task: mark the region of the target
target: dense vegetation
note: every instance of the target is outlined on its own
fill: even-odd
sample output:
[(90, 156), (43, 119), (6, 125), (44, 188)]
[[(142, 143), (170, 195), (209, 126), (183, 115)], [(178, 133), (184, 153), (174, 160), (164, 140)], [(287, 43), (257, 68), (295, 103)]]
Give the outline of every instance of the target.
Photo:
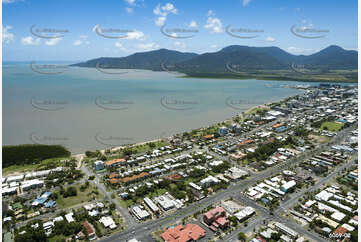
[(325, 81), (334, 81), (355, 82), (357, 79), (357, 51), (350, 50), (346, 50), (338, 46), (332, 45), (312, 55), (293, 55), (277, 47), (254, 47), (234, 45), (223, 48), (217, 52), (205, 53), (198, 55), (194, 53), (184, 53), (171, 50), (163, 49), (152, 51), (136, 53), (129, 56), (116, 58), (99, 58), (76, 64), (73, 66), (88, 67), (95, 67), (98, 65), (102, 68), (137, 69), (146, 69), (156, 71), (174, 71), (186, 74), (191, 77), (220, 78), (235, 78), (239, 79), (250, 78), (284, 80)]
[(54, 145), (32, 144), (23, 144), (25, 145), (7, 146), (3, 146), (3, 168), (8, 167), (12, 165), (22, 165), (29, 164), (38, 163), (42, 160), (50, 158), (66, 157), (70, 157), (70, 152), (64, 147), (60, 145)]

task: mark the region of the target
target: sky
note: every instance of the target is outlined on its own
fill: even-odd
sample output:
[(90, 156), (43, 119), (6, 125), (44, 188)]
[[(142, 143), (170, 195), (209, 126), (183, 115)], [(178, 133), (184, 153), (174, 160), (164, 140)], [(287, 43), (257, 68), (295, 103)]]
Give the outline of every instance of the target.
[(177, 0), (173, 1), (145, 0), (35, 0), (3, 0), (3, 24), (2, 28), (3, 40), (3, 61), (81, 61), (101, 57), (122, 57), (138, 52), (154, 50), (162, 48), (195, 53), (215, 52), (229, 45), (268, 46), (276, 46), (293, 54), (306, 55), (314, 53), (331, 45), (338, 45), (345, 49), (357, 50), (357, 0), (240, 0)]

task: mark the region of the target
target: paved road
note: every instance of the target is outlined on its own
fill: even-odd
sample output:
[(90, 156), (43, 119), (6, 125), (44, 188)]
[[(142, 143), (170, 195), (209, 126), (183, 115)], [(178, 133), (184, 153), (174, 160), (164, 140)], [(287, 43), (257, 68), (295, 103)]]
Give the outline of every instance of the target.
[(317, 241), (326, 241), (316, 233), (312, 233), (306, 230), (296, 223), (278, 215), (283, 211), (281, 210), (286, 210), (295, 205), (299, 198), (305, 194), (316, 190), (320, 188), (321, 186), (337, 176), (339, 172), (343, 170), (344, 168), (348, 168), (355, 164), (354, 161), (358, 158), (356, 153), (351, 159), (351, 160), (341, 166), (336, 167), (333, 172), (326, 177), (321, 179), (313, 186), (303, 190), (297, 193), (293, 198), (288, 200), (275, 210), (273, 216), (270, 215), (268, 210), (260, 205), (254, 201), (246, 197), (241, 194), (235, 197), (238, 200), (242, 202), (248, 206), (254, 207), (260, 215), (258, 213), (258, 218), (248, 223), (248, 226), (240, 228), (234, 231), (230, 234), (222, 238), (222, 241), (232, 241), (236, 240), (239, 232), (243, 232), (245, 233), (252, 230), (258, 225), (259, 225), (266, 219), (274, 220), (284, 224), (288, 226), (296, 231), (301, 235), (306, 235), (308, 237)]
[[(137, 224), (134, 217), (130, 215), (127, 209), (119, 206), (119, 204), (117, 200), (111, 198), (111, 193), (112, 195), (113, 191), (107, 191), (105, 186), (104, 184), (100, 182), (98, 177), (96, 177), (96, 179), (90, 182), (96, 186), (105, 197), (107, 200), (115, 204), (116, 206), (117, 211), (121, 214), (124, 219), (125, 219), (127, 226), (131, 227)], [(86, 175), (85, 177), (88, 177), (94, 174), (85, 166), (82, 166), (81, 169)]]
[[(133, 226), (129, 226), (127, 230), (103, 239), (100, 241), (126, 241), (132, 238), (149, 238), (149, 242), (154, 240), (150, 238), (149, 232), (159, 229), (168, 224), (175, 223), (183, 218), (191, 215), (195, 212), (208, 206), (216, 203), (240, 192), (240, 190), (244, 190), (253, 185), (257, 182), (277, 173), (281, 170), (291, 165), (312, 157), (313, 154), (324, 151), (332, 145), (337, 143), (344, 139), (346, 133), (354, 127), (350, 127), (350, 128), (343, 130), (327, 144), (323, 144), (311, 151), (307, 151), (299, 156), (289, 160), (287, 163), (281, 163), (255, 175), (243, 181), (240, 181), (238, 184), (230, 185), (227, 190), (224, 190), (211, 197), (207, 197), (200, 201), (192, 204), (185, 208), (177, 211), (172, 215), (155, 220), (140, 224), (137, 224)], [(310, 233), (292, 222), (286, 222), (289, 224), (297, 228), (300, 234), (306, 233)], [(311, 238), (317, 236), (313, 234), (310, 234)], [(317, 241), (324, 241), (321, 238)]]

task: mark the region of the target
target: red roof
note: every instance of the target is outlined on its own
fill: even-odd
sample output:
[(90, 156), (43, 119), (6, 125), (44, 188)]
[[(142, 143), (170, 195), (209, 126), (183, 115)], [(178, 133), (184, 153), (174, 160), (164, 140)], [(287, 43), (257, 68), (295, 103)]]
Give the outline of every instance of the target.
[(217, 222), (213, 222), (212, 225), (213, 226), (217, 228), (219, 227), (219, 224), (215, 223)]
[(88, 235), (93, 235), (91, 234), (95, 233), (93, 226), (86, 221), (85, 221), (82, 223), (87, 232)]
[(249, 144), (254, 142), (254, 140), (252, 139), (247, 139), (249, 140), (245, 140), (239, 143), (238, 146)]
[(348, 230), (345, 228), (341, 226), (339, 226), (333, 233), (333, 234), (338, 235), (345, 235), (343, 234), (347, 233)]
[(205, 213), (204, 216), (206, 216), (207, 219), (211, 219), (224, 212), (225, 212), (225, 209), (222, 207), (217, 207)]
[(109, 179), (118, 178), (120, 177), (119, 173), (114, 172), (109, 174)]
[(196, 224), (187, 224), (184, 228), (183, 225), (179, 225), (173, 228), (170, 228), (161, 234), (161, 236), (165, 241), (170, 242), (182, 242), (195, 241), (205, 236), (206, 232), (206, 231)]
[(219, 217), (216, 221), (219, 225), (224, 226), (228, 223), (227, 219), (224, 217)]
[(132, 181), (134, 181), (141, 178), (145, 177), (149, 175), (149, 173), (145, 172), (143, 172), (137, 175), (134, 175), (130, 177), (126, 177), (122, 179), (122, 182), (125, 183)]
[(182, 178), (179, 174), (176, 173), (171, 175), (167, 178), (172, 181), (174, 180), (178, 180)]
[(256, 239), (261, 242), (268, 242), (266, 240), (258, 236)]
[(127, 161), (123, 158), (119, 158), (121, 159), (116, 159), (105, 162), (106, 166), (112, 166), (110, 165), (121, 163)]

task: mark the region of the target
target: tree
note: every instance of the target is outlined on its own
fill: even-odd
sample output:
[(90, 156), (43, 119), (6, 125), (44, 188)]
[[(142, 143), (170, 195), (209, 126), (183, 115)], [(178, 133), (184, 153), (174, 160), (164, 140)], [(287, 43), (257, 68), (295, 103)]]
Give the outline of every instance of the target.
[(114, 210), (116, 207), (115, 203), (111, 203), (109, 207), (111, 209), (109, 210)]
[(238, 239), (242, 241), (246, 241), (247, 237), (246, 236), (243, 232), (239, 232), (238, 235)]

